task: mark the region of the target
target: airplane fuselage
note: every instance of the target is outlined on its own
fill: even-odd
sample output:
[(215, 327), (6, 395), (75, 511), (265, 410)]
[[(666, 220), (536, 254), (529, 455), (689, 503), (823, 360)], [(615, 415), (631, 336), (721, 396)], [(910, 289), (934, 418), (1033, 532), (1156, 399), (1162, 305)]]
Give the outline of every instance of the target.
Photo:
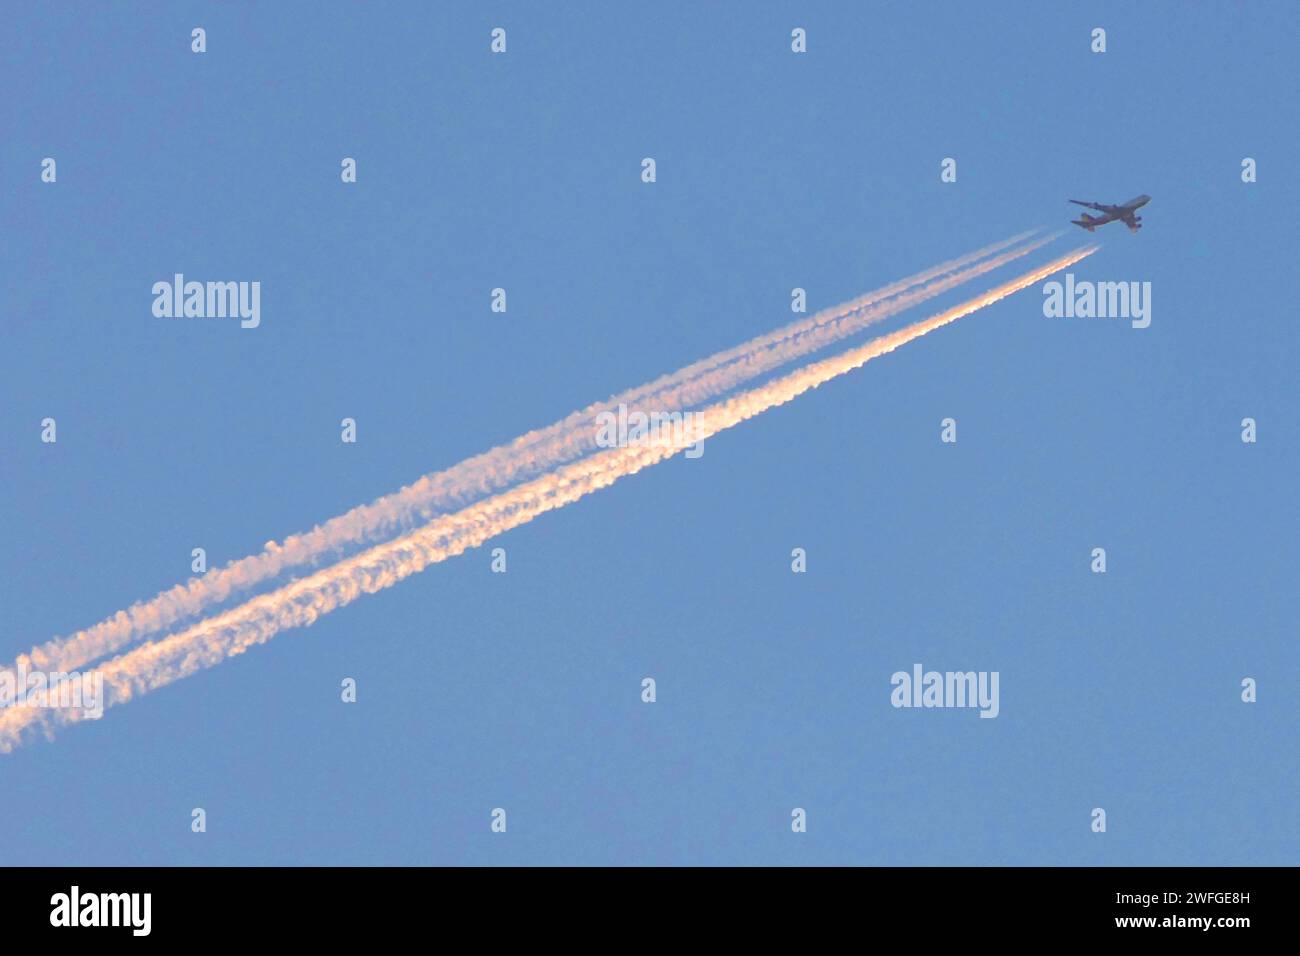
[(1097, 210), (1103, 216), (1091, 216), (1085, 213), (1081, 219), (1071, 221), (1090, 232), (1098, 226), (1118, 220), (1124, 222), (1132, 232), (1137, 232), (1141, 227), (1141, 217), (1134, 214), (1137, 210), (1149, 203), (1151, 199), (1150, 195), (1142, 194), (1120, 205), (1111, 205), (1070, 199), (1070, 202)]

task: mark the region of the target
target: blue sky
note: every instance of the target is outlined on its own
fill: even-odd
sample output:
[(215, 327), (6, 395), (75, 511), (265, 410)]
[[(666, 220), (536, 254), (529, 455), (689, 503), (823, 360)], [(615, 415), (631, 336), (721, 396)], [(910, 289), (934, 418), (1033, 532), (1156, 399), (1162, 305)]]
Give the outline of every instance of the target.
[[(1151, 193), (1141, 235), (1110, 225), (1079, 278), (1152, 282), (1152, 323), (1046, 318), (1034, 287), (707, 442), (703, 458), (671, 461), (505, 535), (507, 575), (478, 549), (212, 669), (0, 759), (1, 862), (12, 864), (1235, 864), (1296, 862), (1297, 571), (1294, 178), (1296, 8), (1289, 5), (625, 4), (176, 4), (144, 15), (128, 5), (8, 7), (0, 14), (3, 348), (0, 370), (0, 658), (85, 626), (188, 577), (192, 547), (220, 565), (597, 400), (790, 321), (790, 288), (806, 287), (814, 311), (1032, 226), (1068, 226), (1070, 197), (1112, 202)], [(1001, 715), (892, 709), (889, 677), (912, 666), (1001, 673)], [(262, 325), (153, 317), (151, 284), (174, 275), (262, 282)], [(958, 419), (957, 445), (939, 443), (939, 420)], [(338, 702), (344, 676), (358, 679), (359, 703)], [(790, 808), (808, 809), (808, 833), (790, 833)], [(358, 183), (340, 183), (341, 157), (358, 159)], [(494, 26), (508, 30), (508, 53), (487, 52)], [(491, 808), (507, 808), (508, 833), (489, 833)], [(793, 27), (808, 29), (808, 54), (789, 52)], [(790, 573), (791, 548), (808, 549), (808, 573)], [(1089, 573), (1091, 549), (1107, 548), (1108, 573)], [(339, 442), (341, 418), (358, 420), (358, 443)], [(58, 419), (58, 444), (38, 441), (44, 417)], [(190, 808), (207, 810), (208, 833), (190, 833)], [(44, 156), (58, 159), (58, 183), (39, 182)], [(1258, 704), (1238, 699), (1245, 676), (1259, 680)], [(1258, 183), (1240, 182), (1242, 157), (1258, 160)], [(1244, 416), (1259, 421), (1258, 443), (1239, 441)], [(1108, 833), (1090, 832), (1091, 808), (1107, 809)], [(495, 286), (508, 289), (508, 313), (488, 310)], [(942, 158), (958, 160), (958, 182), (939, 182)], [(657, 679), (658, 702), (640, 702), (642, 677)], [(189, 52), (194, 26), (207, 29), (207, 53)], [(644, 156), (656, 158), (658, 182), (640, 183)], [(1095, 26), (1107, 29), (1107, 53), (1089, 52)]]

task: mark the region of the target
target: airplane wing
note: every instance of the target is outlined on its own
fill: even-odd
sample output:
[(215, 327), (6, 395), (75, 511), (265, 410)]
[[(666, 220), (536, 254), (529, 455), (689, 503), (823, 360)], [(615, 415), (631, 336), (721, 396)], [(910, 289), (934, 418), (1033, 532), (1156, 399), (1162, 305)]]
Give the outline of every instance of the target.
[(1118, 217), (1132, 232), (1137, 232), (1141, 227), (1139, 219), (1131, 210), (1125, 214)]
[(1070, 202), (1096, 210), (1101, 211), (1107, 211), (1107, 207), (1102, 204), (1092, 202), (1088, 202), (1070, 199)]
[(1117, 218), (1114, 214), (1108, 213), (1101, 216), (1093, 216), (1085, 212), (1080, 220), (1071, 220), (1072, 223), (1082, 226), (1090, 231), (1095, 227), (1106, 224), (1113, 221)]

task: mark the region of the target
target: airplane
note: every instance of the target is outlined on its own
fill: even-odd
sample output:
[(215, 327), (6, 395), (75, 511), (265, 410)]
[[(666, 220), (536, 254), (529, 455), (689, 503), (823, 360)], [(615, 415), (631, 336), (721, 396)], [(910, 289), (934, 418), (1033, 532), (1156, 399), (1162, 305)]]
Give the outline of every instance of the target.
[(1073, 200), (1068, 201), (1103, 212), (1104, 216), (1096, 217), (1083, 213), (1082, 219), (1070, 221), (1092, 233), (1097, 226), (1118, 220), (1123, 221), (1134, 234), (1141, 228), (1141, 217), (1134, 214), (1136, 210), (1148, 203), (1152, 197), (1143, 194), (1121, 205), (1111, 205)]

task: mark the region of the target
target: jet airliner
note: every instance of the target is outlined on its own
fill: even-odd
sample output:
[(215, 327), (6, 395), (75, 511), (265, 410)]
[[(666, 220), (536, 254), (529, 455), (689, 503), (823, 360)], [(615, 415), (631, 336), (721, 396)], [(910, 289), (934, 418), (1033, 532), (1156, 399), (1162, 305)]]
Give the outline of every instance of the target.
[(1117, 220), (1124, 222), (1132, 232), (1136, 233), (1141, 227), (1141, 217), (1136, 215), (1136, 210), (1147, 204), (1152, 197), (1143, 194), (1120, 205), (1110, 205), (1070, 199), (1070, 202), (1102, 212), (1103, 216), (1092, 216), (1087, 213), (1082, 214), (1082, 218), (1071, 222), (1091, 232), (1098, 226)]

